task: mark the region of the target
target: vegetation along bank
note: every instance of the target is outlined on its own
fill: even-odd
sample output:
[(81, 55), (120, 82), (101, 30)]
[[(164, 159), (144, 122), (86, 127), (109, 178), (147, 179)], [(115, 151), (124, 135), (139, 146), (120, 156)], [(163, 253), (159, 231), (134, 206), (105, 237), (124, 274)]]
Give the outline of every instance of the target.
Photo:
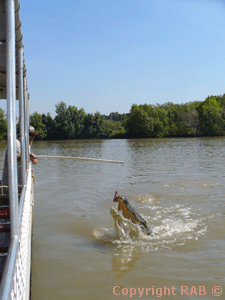
[[(86, 113), (83, 108), (79, 109), (74, 106), (69, 106), (65, 103), (61, 102), (56, 105), (56, 114), (55, 119), (51, 117), (50, 113), (42, 114), (35, 112), (30, 116), (30, 123), (38, 132), (37, 140), (56, 140), (79, 139), (106, 138), (146, 138), (169, 137), (184, 137), (207, 136), (225, 136), (225, 94), (222, 96), (213, 96), (209, 97), (204, 101), (196, 101), (183, 104), (174, 104), (170, 102), (160, 105), (150, 105), (152, 104), (137, 105), (133, 104), (128, 114), (120, 114), (117, 112), (113, 112), (108, 115), (101, 115), (98, 111), (94, 114)], [(4, 110), (0, 109), (0, 140), (5, 139), (7, 134), (7, 123)]]

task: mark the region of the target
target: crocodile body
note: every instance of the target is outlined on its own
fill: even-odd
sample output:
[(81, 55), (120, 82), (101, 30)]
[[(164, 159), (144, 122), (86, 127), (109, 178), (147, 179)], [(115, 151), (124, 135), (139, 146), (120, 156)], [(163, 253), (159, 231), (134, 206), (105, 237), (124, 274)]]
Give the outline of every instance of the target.
[(151, 229), (147, 226), (146, 220), (139, 214), (135, 211), (135, 210), (130, 204), (127, 199), (123, 196), (118, 195), (117, 192), (116, 193), (113, 200), (114, 202), (118, 202), (118, 211), (122, 211), (123, 216), (127, 219), (132, 221), (134, 224), (138, 224), (141, 228), (143, 228), (147, 235), (151, 235), (152, 233)]

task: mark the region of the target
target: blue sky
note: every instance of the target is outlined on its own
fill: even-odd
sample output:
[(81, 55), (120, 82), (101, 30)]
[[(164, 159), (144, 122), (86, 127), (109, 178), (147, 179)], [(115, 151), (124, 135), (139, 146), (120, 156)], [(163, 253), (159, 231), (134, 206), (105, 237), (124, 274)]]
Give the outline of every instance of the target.
[(21, 8), (22, 30), (24, 38), (24, 48), (28, 79), (28, 86), (31, 97), (30, 106), (30, 112), (48, 113), (55, 117), (55, 104), (61, 101), (79, 108), (84, 108), (85, 112), (107, 114), (111, 112), (128, 113), (132, 104), (162, 104), (166, 102), (183, 103), (198, 100), (203, 100), (210, 95), (220, 95), (225, 93), (225, 2), (221, 0), (70, 0), (27, 0), (21, 1)]

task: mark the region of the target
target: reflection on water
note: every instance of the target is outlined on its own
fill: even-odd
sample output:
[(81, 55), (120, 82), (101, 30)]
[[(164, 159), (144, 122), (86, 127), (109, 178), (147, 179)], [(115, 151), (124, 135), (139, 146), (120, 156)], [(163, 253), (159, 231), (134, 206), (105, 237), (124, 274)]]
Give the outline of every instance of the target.
[[(33, 167), (37, 182), (35, 189), (35, 201), (33, 222), (32, 269), (32, 287), (31, 296), (32, 300), (47, 299), (91, 299), (123, 299), (124, 295), (116, 296), (112, 292), (114, 286), (141, 288), (175, 286), (179, 292), (181, 286), (205, 286), (207, 293), (203, 299), (211, 299), (212, 286), (224, 286), (225, 254), (224, 255), (225, 239), (223, 229), (225, 225), (224, 178), (225, 153), (225, 138), (193, 138), (189, 139), (163, 139), (54, 142), (34, 142), (32, 152), (38, 155), (52, 155), (81, 156), (125, 161), (124, 165), (62, 160), (39, 159), (38, 164)], [(110, 211), (115, 190), (127, 197), (131, 204), (146, 220), (149, 227), (153, 229), (153, 236), (144, 236), (135, 239), (125, 235), (117, 237)], [(4, 159), (5, 145), (0, 149), (2, 165)], [(182, 299), (189, 300), (191, 296), (183, 295)], [(174, 299), (171, 295), (165, 299)]]

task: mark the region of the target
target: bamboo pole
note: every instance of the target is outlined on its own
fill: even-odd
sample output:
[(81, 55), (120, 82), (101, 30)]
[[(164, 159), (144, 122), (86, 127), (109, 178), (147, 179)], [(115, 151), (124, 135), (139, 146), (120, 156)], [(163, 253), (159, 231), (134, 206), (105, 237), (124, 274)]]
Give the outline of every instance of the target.
[(51, 156), (41, 155), (37, 155), (39, 156), (35, 156), (39, 159), (43, 158), (52, 159), (65, 159), (76, 160), (91, 161), (102, 162), (111, 163), (124, 164), (124, 162), (122, 161), (111, 160), (101, 159), (91, 158), (81, 157), (77, 157), (61, 156)]

